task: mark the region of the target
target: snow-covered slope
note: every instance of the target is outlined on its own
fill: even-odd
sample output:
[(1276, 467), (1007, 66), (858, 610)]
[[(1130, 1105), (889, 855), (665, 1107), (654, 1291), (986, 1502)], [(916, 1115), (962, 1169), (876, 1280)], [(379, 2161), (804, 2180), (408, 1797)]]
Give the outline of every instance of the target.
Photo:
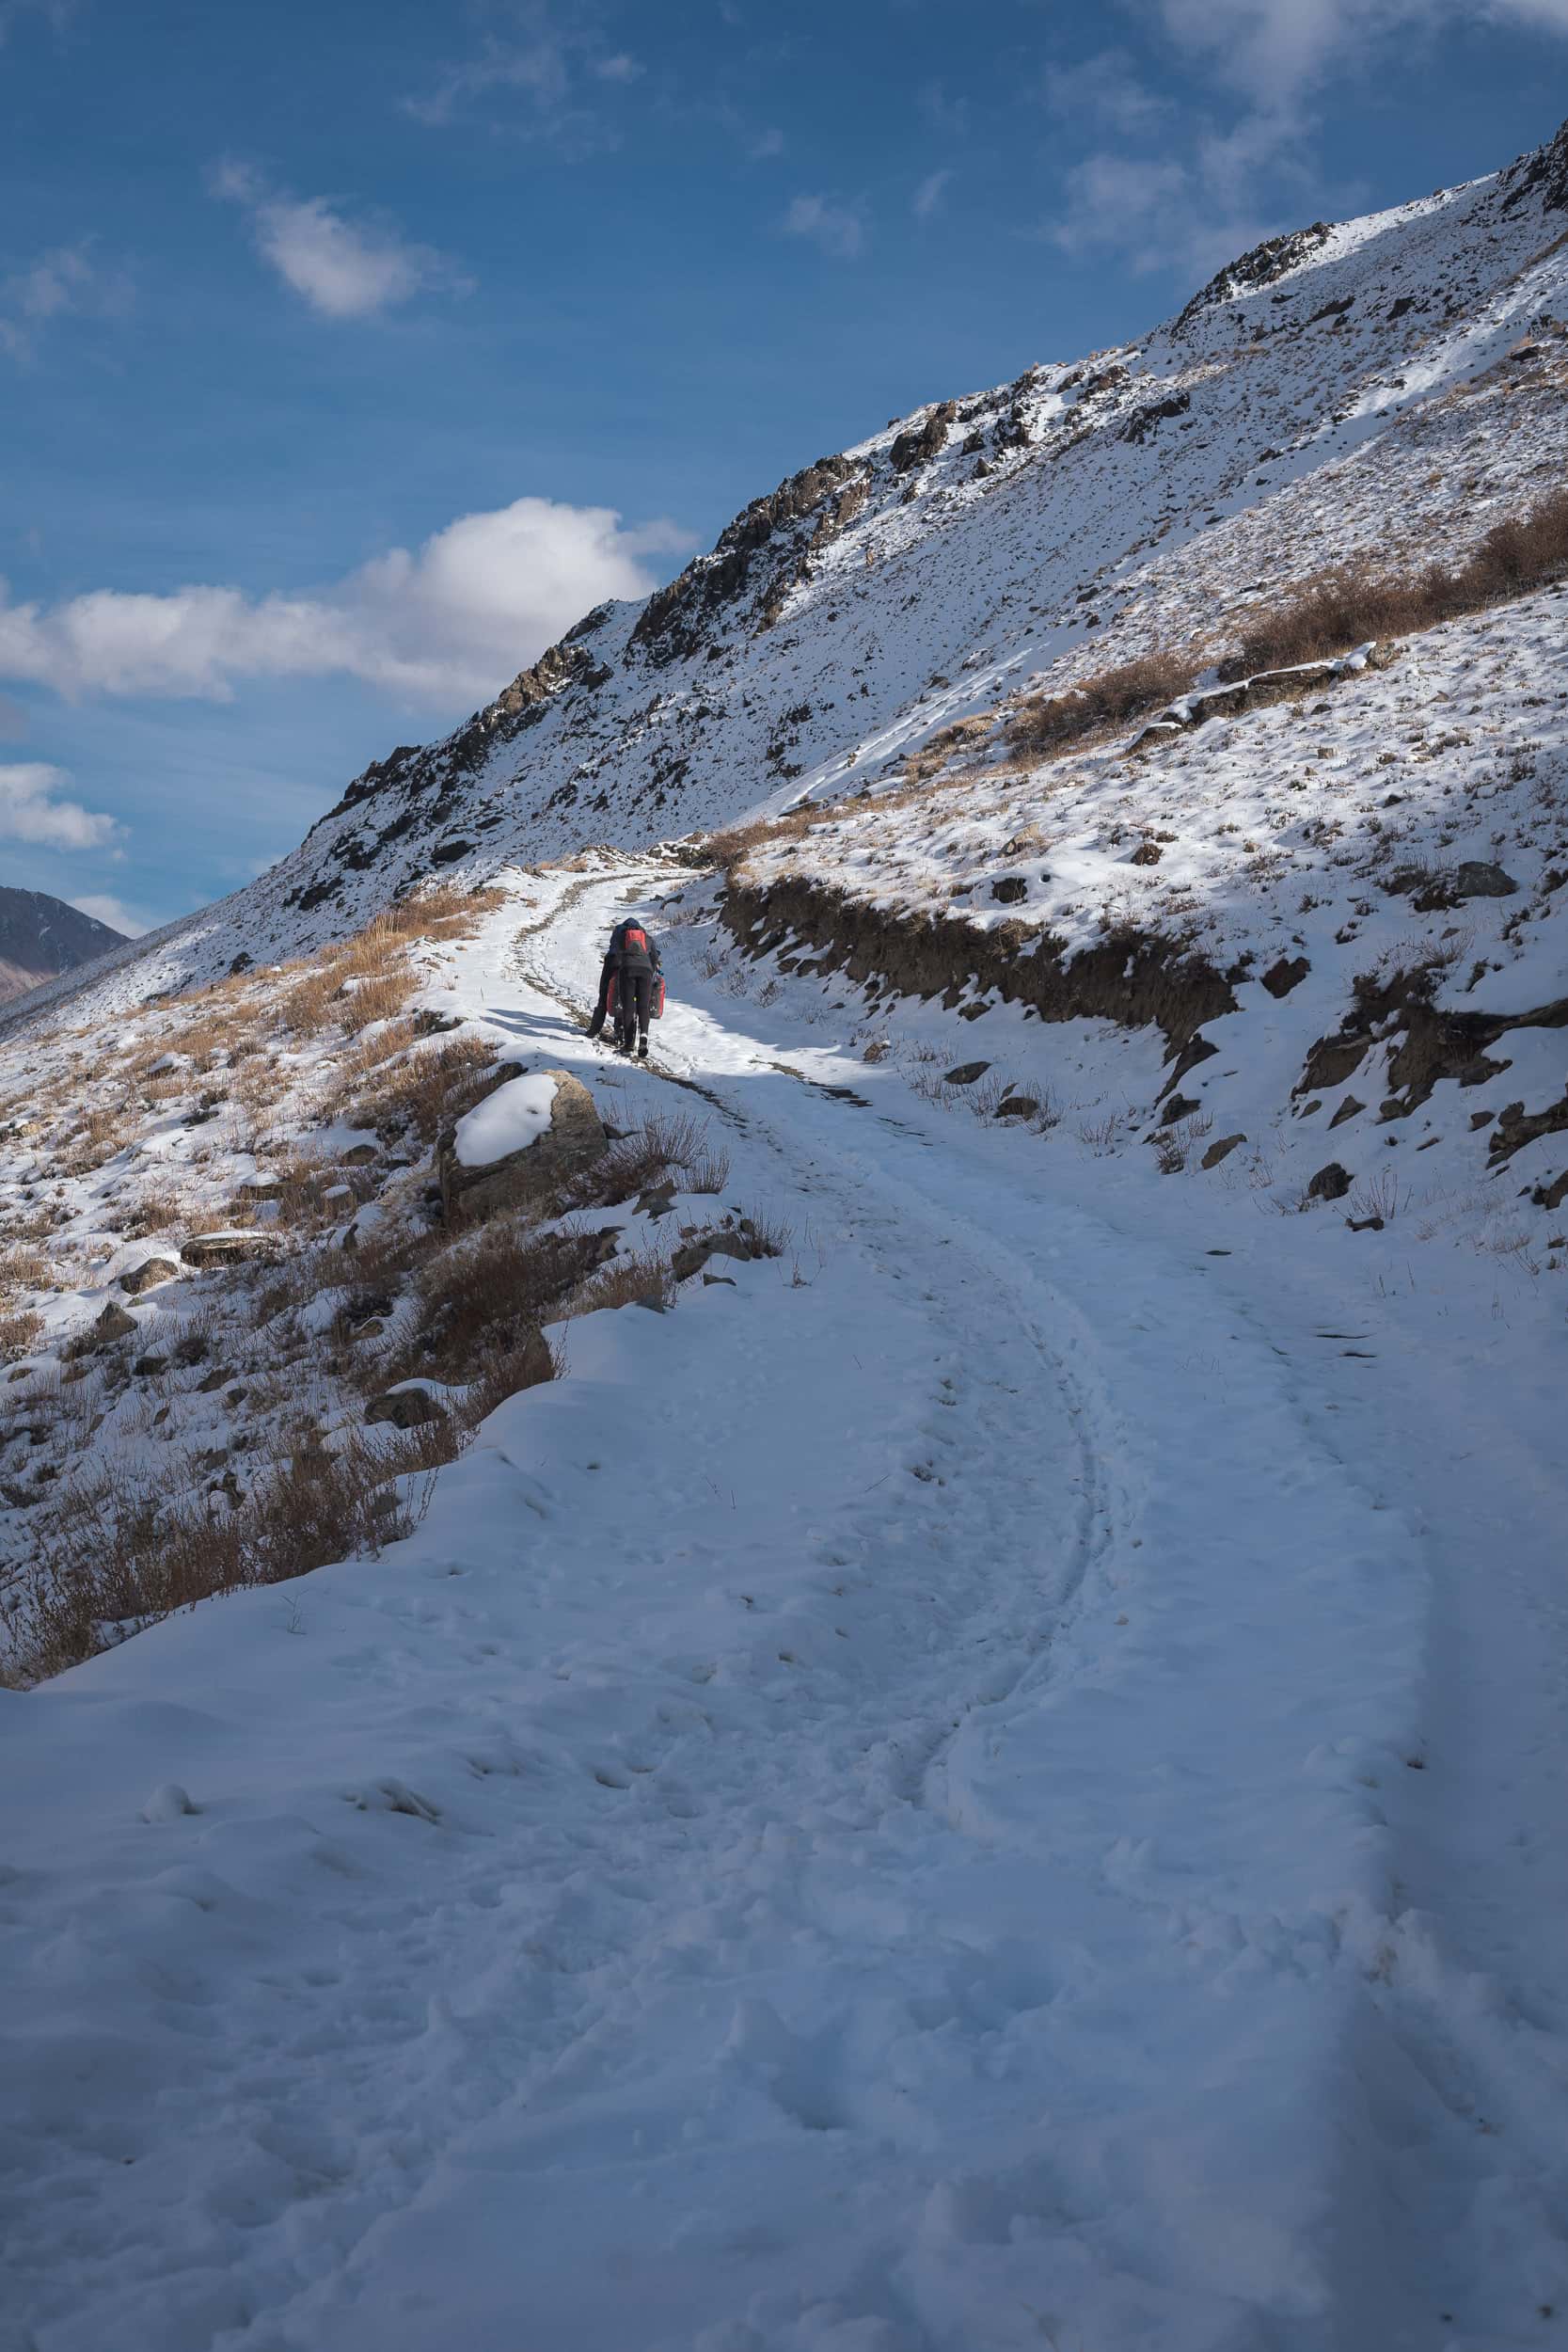
[(1140, 343), (1027, 370), (1014, 384), (928, 406), (791, 477), (736, 518), (713, 550), (645, 604), (601, 607), (457, 732), (428, 748), (400, 747), (357, 778), (295, 852), (256, 883), (147, 947), (104, 1002), (219, 974), (237, 953), (290, 954), (351, 929), (416, 877), (482, 879), (506, 862), (558, 856), (595, 838), (631, 847), (731, 820), (752, 807), (877, 778), (934, 732), (1042, 675), (1055, 683), (1145, 650), (1214, 637), (1258, 596), (1364, 549), (1385, 559), (1463, 551), (1494, 522), (1561, 480), (1568, 446), (1568, 124), (1548, 146), (1495, 176), (1333, 229), (1317, 227), (1247, 254)]
[[(926, 411), (789, 481), (645, 607), (597, 613), (446, 743), (392, 754), (273, 875), (0, 1017), (0, 1667), (8, 1803), (0, 1837), (0, 2352), (1505, 2352), (1549, 2344), (1568, 2305), (1568, 1923), (1563, 1280), (1568, 1263), (1568, 588), (1550, 579), (1291, 680), (1241, 684), (1052, 753), (1019, 748), (1022, 701), (1148, 652), (1221, 661), (1275, 592), (1359, 552), (1395, 568), (1463, 553), (1562, 483), (1568, 133), (1497, 178), (1246, 255), (1148, 342)], [(618, 1142), (594, 1192), (467, 1225), (447, 1215), (437, 1138), (510, 1065), (580, 1078)], [(647, 1070), (610, 1063), (583, 1034), (607, 927), (631, 902), (657, 910), (671, 998)], [(646, 845), (746, 817), (718, 873)], [(588, 1273), (539, 1298), (540, 1251)]]

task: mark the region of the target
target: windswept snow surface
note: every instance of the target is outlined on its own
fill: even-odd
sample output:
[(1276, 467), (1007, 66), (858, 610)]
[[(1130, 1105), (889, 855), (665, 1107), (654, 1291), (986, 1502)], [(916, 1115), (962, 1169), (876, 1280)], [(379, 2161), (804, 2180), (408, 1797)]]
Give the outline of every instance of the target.
[(567, 1327), (568, 1376), (501, 1406), (403, 1545), (277, 1588), (202, 1604), (27, 1695), (0, 1692), (9, 1789), (3, 1838), (7, 2352), (1439, 2352), (1549, 2343), (1568, 2293), (1561, 1804), (1568, 1694), (1561, 1562), (1560, 1327), (1523, 1277), (1452, 1252), (1404, 1283), (1393, 1228), (1350, 1267), (1312, 1219), (1239, 1221), (1234, 1201), (922, 1102), (896, 1060), (866, 1068), (803, 980), (756, 1007), (702, 974), (700, 921), (665, 932), (672, 1003), (648, 1073), (599, 1059), (564, 1007), (587, 1009), (609, 922), (658, 877), (636, 870), (562, 890), (509, 966), (469, 967), (455, 993), (527, 1057), (583, 1073), (617, 1127), (672, 1102), (707, 1116), (733, 1162), (723, 1202), (790, 1225), (781, 1259), (714, 1262), (670, 1312), (603, 1312)]

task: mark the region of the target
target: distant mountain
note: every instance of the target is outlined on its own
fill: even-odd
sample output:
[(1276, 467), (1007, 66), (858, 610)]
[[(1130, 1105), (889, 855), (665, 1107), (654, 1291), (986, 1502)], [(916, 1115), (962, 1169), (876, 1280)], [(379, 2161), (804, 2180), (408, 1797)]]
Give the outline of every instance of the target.
[(0, 885), (0, 1002), (21, 995), (45, 980), (92, 961), (125, 943), (124, 935), (56, 898), (45, 894)]

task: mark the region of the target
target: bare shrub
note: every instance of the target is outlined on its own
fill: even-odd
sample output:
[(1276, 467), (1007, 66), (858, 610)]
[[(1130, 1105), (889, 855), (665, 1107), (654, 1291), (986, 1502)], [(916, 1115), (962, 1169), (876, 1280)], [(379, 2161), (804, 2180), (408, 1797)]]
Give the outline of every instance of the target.
[(328, 1109), (344, 1112), (354, 1123), (388, 1136), (411, 1133), (426, 1145), (486, 1094), (497, 1057), (496, 1046), (486, 1040), (460, 1035), (420, 1046), (384, 1071), (368, 1091), (359, 1091), (364, 1073), (351, 1078), (345, 1072)]
[(122, 1472), (62, 1494), (10, 1624), (15, 1654), (24, 1680), (58, 1673), (102, 1647), (114, 1627), (139, 1626), (221, 1592), (282, 1581), (352, 1555), (374, 1556), (386, 1543), (410, 1533), (415, 1516), (394, 1492), (394, 1480), (436, 1466), (454, 1450), (451, 1433), (439, 1422), (373, 1444), (356, 1435), (337, 1452), (305, 1443), (271, 1462), (238, 1503), (174, 1492), (151, 1479), (134, 1484)]
[(8, 1246), (0, 1254), (0, 1298), (20, 1290), (39, 1290), (53, 1287), (53, 1269), (51, 1262), (45, 1253), (33, 1245), (24, 1243)]
[(1393, 1220), (1410, 1203), (1410, 1190), (1402, 1184), (1397, 1170), (1389, 1165), (1358, 1183), (1345, 1206), (1354, 1222), (1372, 1221), (1385, 1225)]
[[(540, 1235), (511, 1222), (498, 1221), (427, 1256), (418, 1271), (411, 1311), (403, 1316), (393, 1355), (377, 1365), (378, 1380), (430, 1376), (456, 1385), (496, 1374), (503, 1367), (518, 1374), (512, 1388), (531, 1384), (521, 1375), (528, 1362), (540, 1363), (540, 1327), (558, 1313), (573, 1290), (603, 1259), (603, 1244), (597, 1234), (567, 1231)], [(379, 1287), (379, 1270), (370, 1261), (366, 1279)], [(535, 1369), (533, 1379), (550, 1375)]]
[(1408, 634), (1524, 593), (1559, 575), (1568, 564), (1568, 491), (1557, 491), (1525, 515), (1497, 524), (1455, 569), (1439, 563), (1405, 576), (1378, 571), (1367, 557), (1325, 570), (1306, 582), (1278, 607), (1247, 615), (1236, 654), (1224, 667), (1228, 678), (1323, 659), (1371, 639)]
[(1189, 686), (1198, 665), (1196, 656), (1152, 653), (1107, 670), (1060, 693), (1040, 692), (1024, 698), (1008, 715), (1003, 740), (1014, 756), (1040, 756), (1059, 749), (1064, 744), (1165, 706)]
[(16, 1312), (0, 1312), (0, 1360), (11, 1362), (30, 1353), (44, 1327), (42, 1316), (31, 1311)]

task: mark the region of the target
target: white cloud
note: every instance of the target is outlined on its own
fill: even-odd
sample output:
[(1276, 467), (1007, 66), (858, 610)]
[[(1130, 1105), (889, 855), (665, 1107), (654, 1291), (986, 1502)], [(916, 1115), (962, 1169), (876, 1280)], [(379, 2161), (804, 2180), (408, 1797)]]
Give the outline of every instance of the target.
[(86, 894), (68, 902), (78, 911), (106, 925), (128, 937), (139, 937), (157, 925), (143, 918), (114, 897), (102, 894)]
[(0, 581), (0, 677), (42, 684), (68, 697), (103, 694), (228, 699), (241, 678), (347, 675), (402, 695), (450, 704), (491, 694), (587, 610), (607, 598), (640, 598), (657, 582), (643, 559), (686, 550), (692, 541), (667, 521), (627, 531), (615, 511), (524, 498), (502, 509), (458, 518), (414, 551), (395, 548), (320, 592), (251, 598), (233, 586), (192, 585), (161, 595), (99, 589), (51, 608), (10, 602)]
[(748, 152), (752, 160), (768, 160), (781, 155), (785, 151), (785, 141), (783, 132), (776, 127), (768, 127), (751, 138)]
[(1160, 116), (1169, 111), (1169, 102), (1149, 90), (1137, 77), (1126, 52), (1113, 49), (1097, 53), (1073, 67), (1047, 67), (1042, 90), (1052, 112), (1067, 119), (1089, 120), (1126, 135), (1142, 132)]
[(1212, 64), (1222, 77), (1275, 114), (1287, 111), (1294, 102), (1336, 76), (1349, 53), (1367, 53), (1379, 38), (1408, 30), (1434, 32), (1465, 20), (1568, 33), (1568, 0), (1158, 0), (1165, 29), (1180, 47)]
[(578, 6), (556, 8), (549, 0), (511, 0), (509, 11), (517, 28), (510, 38), (488, 35), (475, 53), (445, 70), (431, 88), (404, 99), (404, 111), (429, 126), (446, 127), (485, 100), (499, 97), (507, 103), (492, 117), (496, 127), (515, 136), (544, 139), (577, 160), (616, 146), (620, 136), (612, 121), (597, 108), (595, 92), (641, 81), (647, 69), (632, 53), (606, 48), (591, 12)]
[(91, 239), (48, 249), (31, 262), (0, 278), (0, 349), (18, 359), (30, 358), (44, 326), (67, 315), (108, 317), (124, 314), (131, 301), (130, 281), (122, 270), (104, 267), (94, 259)]
[(1135, 274), (1174, 267), (1202, 278), (1266, 234), (1267, 217), (1243, 210), (1233, 183), (1236, 174), (1229, 158), (1204, 152), (1195, 162), (1096, 151), (1066, 174), (1067, 202), (1063, 216), (1046, 231), (1051, 241), (1077, 259), (1106, 252), (1119, 254)]
[(245, 207), (258, 248), (289, 286), (321, 313), (334, 319), (364, 318), (407, 300), (422, 290), (469, 293), (471, 287), (435, 248), (404, 241), (390, 226), (352, 222), (324, 199), (298, 199), (270, 192), (257, 175), (241, 165), (221, 166), (212, 177), (213, 193)]
[(67, 771), (42, 762), (0, 764), (0, 838), (68, 850), (100, 847), (111, 841), (120, 830), (110, 817), (87, 811), (79, 803), (59, 797), (62, 788), (72, 781)]
[(916, 217), (923, 219), (931, 217), (942, 204), (946, 189), (955, 176), (952, 168), (939, 168), (927, 176), (918, 185), (912, 202), (912, 209)]
[(835, 259), (852, 259), (863, 251), (865, 240), (864, 221), (859, 210), (832, 202), (817, 194), (799, 194), (788, 207), (782, 225), (785, 234), (811, 239), (825, 253)]

